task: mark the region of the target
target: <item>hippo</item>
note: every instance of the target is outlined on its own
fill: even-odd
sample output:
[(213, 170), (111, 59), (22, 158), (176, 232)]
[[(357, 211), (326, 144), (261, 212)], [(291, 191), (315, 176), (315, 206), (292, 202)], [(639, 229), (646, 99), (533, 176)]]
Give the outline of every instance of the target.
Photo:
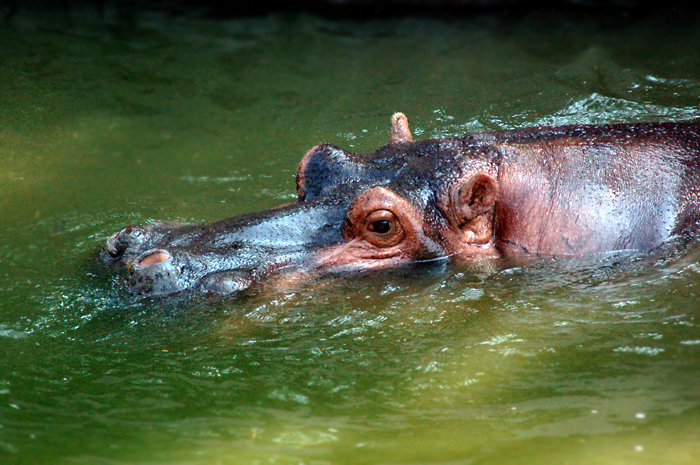
[(389, 142), (371, 155), (359, 155), (325, 143), (314, 146), (301, 158), (296, 177), (297, 200), (273, 209), (200, 225), (157, 222), (144, 226), (127, 226), (109, 238), (101, 253), (103, 261), (121, 272), (131, 293), (143, 296), (160, 296), (189, 290), (230, 295), (263, 283), (291, 277), (309, 278), (430, 263), (465, 264), (522, 257), (601, 257), (612, 252), (650, 252), (679, 238), (692, 239), (700, 223), (700, 121), (539, 127), (450, 138), (414, 141), (405, 114), (393, 114)]

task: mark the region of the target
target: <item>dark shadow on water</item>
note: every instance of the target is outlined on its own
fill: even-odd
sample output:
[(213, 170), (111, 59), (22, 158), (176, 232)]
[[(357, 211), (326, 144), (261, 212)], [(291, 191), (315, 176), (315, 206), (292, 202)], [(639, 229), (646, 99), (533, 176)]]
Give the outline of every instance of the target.
[(551, 9), (598, 14), (640, 14), (674, 6), (688, 8), (692, 6), (688, 2), (647, 0), (556, 1), (552, 0), (536, 2), (523, 0), (374, 0), (309, 0), (293, 2), (274, 0), (255, 2), (226, 1), (222, 0), (190, 1), (177, 0), (152, 2), (115, 2), (100, 0), (77, 0), (62, 2), (47, 0), (35, 0), (28, 2), (8, 0), (2, 3), (2, 15), (7, 21), (24, 12), (45, 9), (64, 14), (72, 14), (83, 11), (102, 16), (114, 14), (126, 19), (139, 12), (159, 12), (174, 16), (209, 18), (225, 18), (257, 16), (274, 12), (289, 13), (310, 12), (331, 17), (364, 19), (368, 18), (396, 16), (413, 16), (447, 18), (457, 15), (467, 15), (479, 13), (517, 14), (534, 9)]

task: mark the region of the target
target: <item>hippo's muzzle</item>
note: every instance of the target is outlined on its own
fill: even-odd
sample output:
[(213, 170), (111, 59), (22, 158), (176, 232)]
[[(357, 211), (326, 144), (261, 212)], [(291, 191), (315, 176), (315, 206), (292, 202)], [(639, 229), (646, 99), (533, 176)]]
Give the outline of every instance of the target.
[(102, 253), (103, 260), (120, 270), (125, 277), (127, 286), (133, 293), (141, 295), (165, 295), (189, 289), (222, 294), (231, 294), (245, 289), (284, 270), (302, 273), (317, 268), (314, 252), (342, 240), (339, 232), (325, 227), (330, 223), (342, 222), (343, 207), (336, 205), (294, 204), (254, 215), (234, 218), (207, 225), (192, 225), (158, 222), (145, 226), (128, 226), (108, 238)]

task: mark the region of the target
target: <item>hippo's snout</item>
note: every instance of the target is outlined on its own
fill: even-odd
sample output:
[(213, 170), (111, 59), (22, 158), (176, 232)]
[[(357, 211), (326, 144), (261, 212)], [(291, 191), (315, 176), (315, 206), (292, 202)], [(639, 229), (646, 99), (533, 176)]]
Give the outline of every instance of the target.
[[(117, 233), (109, 237), (107, 241), (104, 249), (110, 259), (115, 260), (124, 260), (126, 265), (139, 269), (147, 268), (151, 266), (171, 259), (172, 257), (168, 251), (161, 249), (153, 249), (143, 251), (143, 246), (148, 243), (148, 234), (147, 230), (141, 227), (132, 225), (124, 228)], [(128, 256), (133, 257), (129, 262)]]
[(117, 270), (132, 293), (140, 295), (161, 295), (174, 293), (189, 289), (220, 294), (234, 294), (249, 288), (281, 270), (288, 272), (301, 271), (313, 266), (315, 250), (341, 241), (339, 229), (328, 229), (328, 224), (341, 223), (346, 206), (334, 204), (290, 204), (289, 206), (253, 215), (246, 215), (211, 224), (198, 225), (158, 222), (143, 226), (128, 226), (108, 238), (102, 252), (103, 261)]
[(102, 256), (104, 261), (120, 269), (126, 276), (127, 282), (132, 291), (138, 294), (166, 294), (179, 291), (187, 287), (183, 278), (180, 267), (170, 252), (159, 246), (160, 235), (155, 227), (147, 228), (130, 225), (108, 238), (104, 247)]

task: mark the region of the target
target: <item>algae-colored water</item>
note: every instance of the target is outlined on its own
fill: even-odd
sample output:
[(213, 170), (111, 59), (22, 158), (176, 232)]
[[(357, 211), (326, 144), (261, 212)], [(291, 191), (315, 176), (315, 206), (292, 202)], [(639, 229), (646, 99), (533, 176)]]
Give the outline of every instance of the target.
[(235, 299), (132, 300), (92, 264), (93, 252), (125, 224), (161, 219), (203, 222), (265, 208), (294, 199), (295, 167), (306, 149), (323, 140), (361, 152), (370, 152), (387, 140), (389, 117), (395, 110), (407, 113), (417, 139), (548, 124), (681, 120), (700, 116), (700, 19), (667, 11), (642, 16), (567, 14), (537, 11), (509, 16), (490, 14), (448, 19), (406, 18), (343, 22), (301, 13), (215, 21), (141, 13), (130, 19), (19, 14), (0, 29), (0, 463), (67, 464), (286, 464), (369, 463), (532, 464), (700, 464), (700, 257), (696, 246), (674, 257), (624, 266), (572, 267), (550, 262), (483, 275), (463, 271), (425, 276), (379, 275), (255, 293)]

